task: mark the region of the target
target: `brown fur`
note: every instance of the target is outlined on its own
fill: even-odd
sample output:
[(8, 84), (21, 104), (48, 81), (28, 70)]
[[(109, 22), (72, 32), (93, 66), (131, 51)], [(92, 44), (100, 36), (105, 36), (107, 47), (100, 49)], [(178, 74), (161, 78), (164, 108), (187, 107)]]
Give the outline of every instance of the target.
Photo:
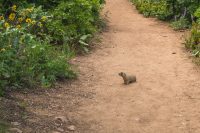
[(128, 84), (136, 82), (136, 76), (134, 75), (129, 75), (129, 76), (125, 73), (124, 72), (120, 72), (119, 75), (120, 76), (123, 78), (124, 82), (124, 84), (128, 85)]

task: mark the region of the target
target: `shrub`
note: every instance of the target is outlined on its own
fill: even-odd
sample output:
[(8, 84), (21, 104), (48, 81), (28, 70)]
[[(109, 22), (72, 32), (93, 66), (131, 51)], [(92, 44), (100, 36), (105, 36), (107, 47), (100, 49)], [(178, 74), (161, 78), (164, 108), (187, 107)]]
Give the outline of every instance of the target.
[[(39, 31), (39, 35), (36, 37), (49, 37), (51, 44), (57, 44), (61, 45), (65, 44), (69, 44), (74, 48), (80, 50), (84, 50), (87, 46), (83, 45), (83, 43), (80, 43), (80, 38), (85, 35), (90, 36), (96, 32), (101, 25), (101, 21), (99, 13), (101, 8), (101, 4), (105, 2), (104, 0), (67, 0), (69, 1), (61, 0), (56, 1), (54, 0), (40, 0), (42, 1), (36, 0), (22, 0), (18, 2), (19, 1), (13, 0), (15, 1), (7, 0), (2, 0), (2, 7), (8, 7), (11, 5), (18, 3), (23, 4), (22, 8), (31, 6), (31, 8), (28, 8), (29, 13), (25, 13), (27, 9), (22, 10), (23, 14), (20, 15), (24, 16), (24, 18), (32, 16), (35, 20), (40, 19), (43, 15), (48, 16), (48, 21), (41, 23), (45, 23), (45, 27), (42, 28), (44, 29)], [(12, 11), (12, 8), (8, 8), (9, 10), (7, 11), (3, 8), (3, 11), (8, 13), (9, 15)], [(33, 4), (40, 7), (34, 9), (32, 12), (31, 10), (33, 7), (29, 4)], [(38, 32), (37, 28), (34, 26), (32, 27), (34, 34)], [(46, 14), (50, 14), (49, 16)], [(45, 10), (46, 12), (42, 11)], [(87, 42), (84, 43), (85, 45)]]
[(190, 49), (192, 52), (194, 56), (199, 57), (200, 55), (200, 8), (198, 8), (194, 14), (194, 15), (196, 18), (196, 22), (193, 22), (193, 23), (190, 36), (186, 41), (185, 46), (186, 44), (186, 48)]
[(189, 28), (190, 24), (190, 22), (185, 18), (180, 18), (180, 19), (171, 23), (172, 28), (175, 30), (184, 30), (188, 28)]
[[(57, 79), (66, 78), (71, 78), (76, 76), (68, 62), (74, 54), (74, 49), (77, 49), (81, 51), (88, 51), (88, 42), (92, 36), (99, 29), (98, 25), (101, 20), (99, 13), (102, 4), (105, 0), (67, 0), (69, 1), (61, 0), (19, 0), (21, 1), (13, 0), (0, 0), (0, 14), (0, 61), (1, 59), (0, 68), (0, 93), (2, 94), (7, 87), (13, 88), (30, 87), (34, 87), (40, 85), (47, 87), (51, 86)], [(20, 4), (19, 8), (14, 4)]]
[(146, 16), (154, 16), (160, 18), (158, 19), (167, 20), (179, 21), (179, 18), (182, 22), (183, 21), (183, 17), (187, 22), (190, 22), (191, 23), (194, 19), (193, 15), (196, 10), (200, 5), (200, 1), (194, 0), (156, 0), (132, 0), (133, 2), (136, 6), (138, 10)]
[[(40, 22), (44, 20), (37, 16), (39, 13), (35, 12), (41, 11), (37, 8), (36, 9), (32, 8), (31, 10), (32, 14), (29, 16), (27, 12), (24, 12), (24, 10), (30, 12), (29, 9), (24, 9), (19, 11), (18, 14), (13, 12), (7, 18), (1, 15), (0, 28), (1, 32), (0, 33), (0, 61), (1, 59), (0, 68), (0, 89), (1, 95), (6, 86), (18, 88), (25, 86), (31, 87), (39, 85), (46, 87), (51, 86), (54, 81), (59, 78), (74, 77), (75, 75), (71, 69), (69, 63), (66, 63), (69, 59), (65, 53), (63, 53), (67, 51), (59, 51), (54, 47), (49, 44), (49, 38), (44, 38), (40, 39), (40, 35), (44, 30), (42, 25), (46, 23)], [(25, 13), (23, 18), (21, 13)], [(34, 33), (34, 29), (38, 31)], [(36, 13), (36, 15), (33, 14)]]
[(134, 4), (135, 4), (137, 9), (138, 9), (140, 13), (145, 14), (143, 15), (147, 17), (152, 16), (154, 16), (160, 19), (164, 20), (168, 18), (171, 14), (171, 12), (172, 11), (168, 10), (168, 6), (166, 1), (162, 0), (161, 1), (153, 0), (132, 0)]
[(99, 13), (101, 6), (99, 0), (94, 0), (90, 1), (84, 0), (71, 0), (67, 1), (62, 2), (53, 10), (51, 12), (53, 15), (53, 20), (55, 20), (47, 24), (47, 28), (49, 32), (48, 34), (50, 34), (53, 39), (54, 44), (61, 44), (66, 43), (71, 44), (72, 47), (76, 49), (85, 49), (86, 45), (83, 45), (83, 43), (80, 43), (80, 38), (81, 40), (82, 36), (89, 35), (89, 36), (96, 32), (98, 28), (97, 24), (99, 20)]
[(5, 87), (6, 85), (13, 86), (18, 88), (22, 86), (27, 86), (32, 87), (36, 85), (40, 85), (47, 86), (51, 85), (56, 79), (60, 78), (71, 77), (74, 75), (70, 68), (69, 64), (66, 62), (67, 58), (65, 54), (61, 53), (51, 46), (46, 42), (42, 41), (38, 41), (34, 35), (28, 34), (16, 29), (9, 29), (6, 34), (0, 34), (1, 48), (0, 61), (1, 59), (0, 70), (0, 78), (3, 83), (1, 87)]
[(199, 57), (200, 55), (200, 25), (196, 23), (194, 23), (191, 30), (191, 34), (189, 38), (185, 40), (187, 41), (186, 42), (185, 44), (186, 48), (187, 48), (192, 51), (193, 55), (197, 57)]

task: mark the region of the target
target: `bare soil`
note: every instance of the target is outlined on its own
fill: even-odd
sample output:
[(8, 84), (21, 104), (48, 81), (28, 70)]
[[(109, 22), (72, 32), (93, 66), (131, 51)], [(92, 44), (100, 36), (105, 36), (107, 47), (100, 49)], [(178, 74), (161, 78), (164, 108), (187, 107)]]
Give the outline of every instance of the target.
[[(108, 17), (108, 30), (101, 35), (102, 41), (98, 48), (88, 55), (75, 58), (72, 62), (77, 65), (80, 71), (80, 75), (78, 80), (72, 82), (60, 84), (60, 87), (56, 89), (46, 90), (42, 92), (37, 91), (32, 93), (15, 93), (10, 96), (18, 103), (17, 110), (25, 110), (20, 118), (10, 119), (5, 117), (4, 119), (10, 121), (17, 121), (21, 124), (16, 127), (27, 133), (53, 133), (53, 131), (57, 131), (65, 133), (69, 132), (82, 133), (200, 133), (200, 75), (199, 68), (189, 59), (189, 55), (185, 50), (183, 43), (182, 33), (173, 31), (168, 25), (155, 19), (149, 18), (145, 18), (137, 12), (128, 0), (107, 0), (104, 11)], [(122, 79), (118, 74), (121, 71), (137, 75), (137, 83), (128, 85), (124, 85)], [(56, 116), (63, 116), (67, 118), (67, 122), (58, 125), (54, 122)], [(75, 130), (70, 130), (68, 126), (75, 126)], [(10, 114), (15, 111), (9, 110)]]

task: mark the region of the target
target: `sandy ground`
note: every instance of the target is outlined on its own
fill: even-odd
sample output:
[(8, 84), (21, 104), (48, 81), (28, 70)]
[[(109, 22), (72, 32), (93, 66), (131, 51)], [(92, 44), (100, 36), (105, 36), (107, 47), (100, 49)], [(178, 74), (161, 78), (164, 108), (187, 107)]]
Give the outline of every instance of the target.
[[(98, 121), (100, 125), (98, 126), (93, 123), (93, 128), (94, 132), (103, 133), (199, 133), (200, 131), (200, 75), (198, 70), (188, 57), (181, 42), (181, 34), (173, 31), (166, 25), (153, 19), (148, 19), (139, 14), (127, 0), (107, 0), (107, 4), (105, 9), (109, 17), (109, 31), (103, 34), (103, 45), (105, 48), (96, 52), (88, 57), (87, 61), (92, 63), (98, 74), (93, 74), (98, 77), (98, 81), (94, 81), (93, 89), (96, 91), (97, 95), (93, 104), (82, 106), (81, 111), (82, 117), (80, 118), (89, 122)], [(128, 73), (137, 75), (138, 83), (127, 86), (122, 85), (122, 79), (116, 74), (121, 71), (124, 71)], [(172, 54), (174, 52), (177, 54)]]
[[(107, 14), (109, 22), (107, 31), (102, 34), (102, 41), (99, 47), (87, 56), (77, 57), (73, 62), (80, 67), (80, 76), (78, 80), (71, 83), (66, 83), (56, 90), (47, 90), (47, 92), (29, 94), (14, 94), (16, 99), (24, 101), (18, 104), (25, 108), (28, 113), (22, 116), (27, 116), (24, 121), (18, 121), (23, 124), (17, 126), (26, 133), (53, 133), (53, 131), (57, 131), (65, 133), (69, 132), (82, 133), (200, 133), (200, 74), (199, 69), (192, 61), (187, 53), (184, 49), (182, 34), (172, 30), (168, 25), (151, 18), (145, 18), (137, 12), (128, 0), (108, 0), (104, 10)], [(121, 71), (137, 75), (137, 83), (131, 84), (127, 86), (123, 84), (122, 78), (117, 75)], [(67, 120), (65, 124), (55, 125), (54, 120), (56, 116), (65, 116)], [(70, 125), (76, 126), (74, 131), (68, 129)]]

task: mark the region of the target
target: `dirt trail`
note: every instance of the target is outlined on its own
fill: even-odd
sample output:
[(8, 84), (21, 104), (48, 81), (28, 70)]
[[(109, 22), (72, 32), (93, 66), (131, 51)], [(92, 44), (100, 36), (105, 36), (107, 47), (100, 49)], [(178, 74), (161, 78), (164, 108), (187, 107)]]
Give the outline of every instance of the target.
[[(87, 102), (80, 110), (80, 119), (92, 124), (90, 128), (92, 133), (178, 133), (200, 133), (200, 76), (198, 70), (189, 58), (184, 49), (181, 38), (181, 34), (174, 31), (166, 25), (154, 19), (145, 18), (137, 12), (128, 0), (108, 0), (105, 9), (108, 14), (110, 23), (109, 24), (109, 31), (103, 34), (102, 45), (103, 49), (100, 49), (88, 57), (84, 57), (81, 61), (89, 63), (96, 70), (93, 74), (96, 78), (90, 86), (96, 93), (95, 102), (88, 104)], [(138, 83), (127, 86), (122, 85), (122, 80), (117, 74), (121, 71), (136, 74), (138, 79)], [(171, 53), (176, 52), (176, 54)]]
[[(192, 63), (184, 49), (181, 38), (181, 34), (174, 31), (165, 24), (154, 19), (145, 18), (137, 12), (128, 0), (107, 0), (106, 6), (104, 11), (108, 13), (109, 21), (109, 28), (107, 32), (103, 33), (102, 38), (102, 44), (93, 53), (83, 57), (77, 57), (74, 61), (79, 67), (81, 72), (79, 79), (71, 84), (63, 85), (63, 88), (55, 90), (49, 90), (45, 93), (33, 94), (25, 93), (24, 95), (20, 94), (14, 94), (17, 99), (22, 101), (20, 105), (27, 108), (25, 110), (31, 114), (22, 114), (26, 122), (20, 121), (22, 123), (20, 129), (24, 129), (24, 133), (54, 133), (51, 131), (70, 132), (67, 127), (71, 124), (77, 126), (74, 132), (81, 133), (200, 133), (200, 74), (199, 69)], [(137, 83), (126, 86), (122, 84), (122, 80), (117, 74), (122, 71), (137, 75)], [(55, 125), (54, 120), (55, 116), (66, 116), (68, 120), (65, 125)], [(177, 54), (172, 54), (174, 52)]]

